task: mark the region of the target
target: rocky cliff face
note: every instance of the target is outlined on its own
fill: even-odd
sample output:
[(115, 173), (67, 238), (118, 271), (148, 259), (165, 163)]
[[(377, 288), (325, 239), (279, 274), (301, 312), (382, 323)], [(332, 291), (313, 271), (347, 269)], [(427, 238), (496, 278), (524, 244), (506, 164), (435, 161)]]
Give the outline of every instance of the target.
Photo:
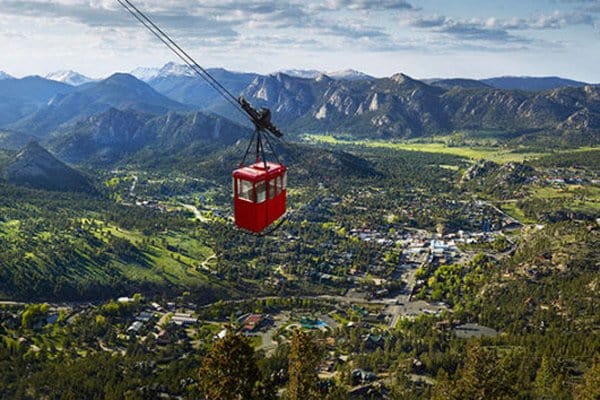
[(291, 77), (281, 73), (265, 77), (257, 77), (242, 94), (255, 104), (267, 106), (275, 112), (275, 120), (282, 125), (282, 129), (299, 132), (339, 132), (367, 136), (410, 137), (449, 132), (462, 129), (516, 131), (539, 131), (584, 130), (591, 139), (600, 142), (600, 108), (598, 104), (600, 87), (596, 86), (566, 87), (550, 90), (533, 92), (496, 89), (491, 87), (456, 84), (437, 86), (424, 83), (403, 74), (397, 74), (389, 78), (352, 81), (335, 80), (323, 75), (313, 79)]
[[(348, 79), (335, 79), (323, 74), (310, 78), (295, 77), (280, 73), (266, 76), (210, 70), (236, 94), (240, 93), (256, 107), (269, 107), (273, 113), (273, 122), (285, 133), (341, 133), (364, 137), (407, 138), (448, 133), (460, 130), (501, 131), (526, 138), (537, 133), (559, 139), (568, 144), (600, 144), (600, 86), (589, 85), (560, 87), (555, 89), (532, 91), (492, 88), (478, 81), (460, 79), (432, 81), (428, 84), (403, 74), (396, 74), (388, 78)], [(174, 114), (193, 111), (197, 106), (241, 123), (247, 123), (246, 119), (198, 78), (184, 74), (160, 75), (151, 81), (157, 90), (127, 74), (116, 74), (100, 82), (85, 84), (77, 88), (41, 79), (0, 81), (9, 94), (15, 92), (36, 92), (25, 99), (14, 96), (7, 100), (0, 96), (0, 124), (13, 131), (29, 133), (43, 139), (58, 132), (70, 135), (78, 122), (95, 123), (86, 119), (114, 108), (159, 116), (165, 120), (154, 125), (160, 131), (177, 132), (178, 137), (194, 139), (198, 129), (205, 133), (212, 130), (205, 124), (214, 125), (216, 121), (209, 122), (199, 115), (184, 120)], [(114, 120), (102, 117), (106, 125), (97, 127), (98, 136), (93, 137), (93, 142), (103, 144), (103, 140), (137, 143), (146, 140), (142, 135), (139, 121), (120, 121), (115, 113)], [(110, 130), (110, 126), (123, 126), (127, 129)], [(173, 101), (169, 96), (183, 100), (186, 104)], [(88, 125), (87, 132), (94, 130)], [(222, 120), (223, 127), (229, 123)]]

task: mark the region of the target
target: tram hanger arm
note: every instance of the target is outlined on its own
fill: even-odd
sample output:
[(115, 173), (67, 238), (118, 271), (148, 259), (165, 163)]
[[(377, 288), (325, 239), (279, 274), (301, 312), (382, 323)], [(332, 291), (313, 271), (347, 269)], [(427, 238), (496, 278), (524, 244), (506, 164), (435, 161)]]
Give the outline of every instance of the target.
[(242, 96), (238, 97), (238, 102), (243, 109), (250, 117), (255, 126), (258, 131), (267, 131), (279, 138), (283, 137), (283, 133), (271, 122), (271, 111), (267, 108), (264, 107), (257, 110)]

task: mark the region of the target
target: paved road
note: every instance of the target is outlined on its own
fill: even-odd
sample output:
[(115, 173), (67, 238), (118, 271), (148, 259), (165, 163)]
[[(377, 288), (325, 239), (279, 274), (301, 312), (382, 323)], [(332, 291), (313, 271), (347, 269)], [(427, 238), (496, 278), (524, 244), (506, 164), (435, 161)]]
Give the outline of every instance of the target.
[(129, 190), (129, 196), (133, 198), (134, 196), (135, 198), (135, 190), (138, 180), (138, 176), (134, 175), (132, 177), (132, 183)]
[(284, 312), (274, 317), (274, 323), (265, 331), (258, 334), (262, 337), (261, 347), (259, 345), (259, 350), (265, 351), (267, 355), (271, 355), (277, 348), (278, 344), (273, 338), (277, 330), (284, 325), (289, 321), (289, 313)]

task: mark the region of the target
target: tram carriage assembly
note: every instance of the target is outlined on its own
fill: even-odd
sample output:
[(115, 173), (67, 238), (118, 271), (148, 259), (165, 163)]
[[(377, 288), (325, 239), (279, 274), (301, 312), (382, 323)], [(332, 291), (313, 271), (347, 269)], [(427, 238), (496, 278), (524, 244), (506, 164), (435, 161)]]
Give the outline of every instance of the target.
[[(233, 200), (235, 225), (242, 230), (254, 234), (270, 233), (281, 224), (273, 225), (279, 219), (281, 223), (286, 210), (287, 167), (278, 160), (274, 149), (270, 142), (269, 137), (280, 138), (284, 135), (278, 128), (271, 123), (271, 111), (266, 108), (255, 109), (249, 102), (242, 97), (235, 97), (206, 70), (201, 66), (146, 15), (129, 0), (117, 0), (123, 7), (197, 74), (203, 79), (240, 112), (251, 121), (255, 129), (254, 134), (247, 148), (243, 159), (238, 168), (233, 171)], [(254, 164), (246, 165), (246, 159), (252, 147), (256, 148)], [(268, 161), (266, 157), (265, 144), (268, 148), (277, 162)], [(266, 230), (271, 226), (271, 230)]]
[(287, 169), (284, 165), (269, 162), (265, 163), (261, 162), (237, 169), (233, 173), (234, 199), (234, 220), (237, 227), (256, 233), (260, 233), (282, 216), (286, 210), (286, 191)]

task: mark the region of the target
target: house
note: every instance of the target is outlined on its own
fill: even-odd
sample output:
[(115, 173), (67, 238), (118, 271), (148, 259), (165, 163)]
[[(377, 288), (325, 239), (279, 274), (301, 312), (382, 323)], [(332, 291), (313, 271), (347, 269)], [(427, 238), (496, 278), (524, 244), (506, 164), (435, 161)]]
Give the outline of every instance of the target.
[(383, 347), (385, 343), (385, 337), (382, 335), (377, 335), (370, 333), (364, 338), (365, 347), (368, 349), (384, 348)]
[(139, 333), (139, 332), (143, 326), (143, 323), (140, 321), (134, 321), (127, 329), (127, 333), (130, 334), (135, 334)]
[(351, 373), (352, 381), (353, 385), (357, 385), (362, 383), (371, 382), (375, 380), (376, 380), (376, 376), (373, 372), (367, 371), (360, 369), (354, 369)]
[(147, 311), (142, 311), (135, 318), (137, 321), (146, 322), (150, 321), (154, 316), (153, 314)]
[(198, 320), (197, 318), (188, 313), (175, 313), (171, 318), (170, 322), (175, 324), (179, 326), (186, 326), (196, 324)]
[(227, 328), (225, 328), (219, 332), (215, 337), (215, 339), (224, 339), (229, 331)]
[(134, 299), (133, 298), (125, 297), (120, 297), (116, 300), (120, 303), (130, 303), (134, 301)]
[(244, 318), (244, 320), (243, 318), (241, 331), (246, 332), (252, 332), (256, 330), (261, 326), (265, 319), (265, 316), (261, 314), (251, 314)]

